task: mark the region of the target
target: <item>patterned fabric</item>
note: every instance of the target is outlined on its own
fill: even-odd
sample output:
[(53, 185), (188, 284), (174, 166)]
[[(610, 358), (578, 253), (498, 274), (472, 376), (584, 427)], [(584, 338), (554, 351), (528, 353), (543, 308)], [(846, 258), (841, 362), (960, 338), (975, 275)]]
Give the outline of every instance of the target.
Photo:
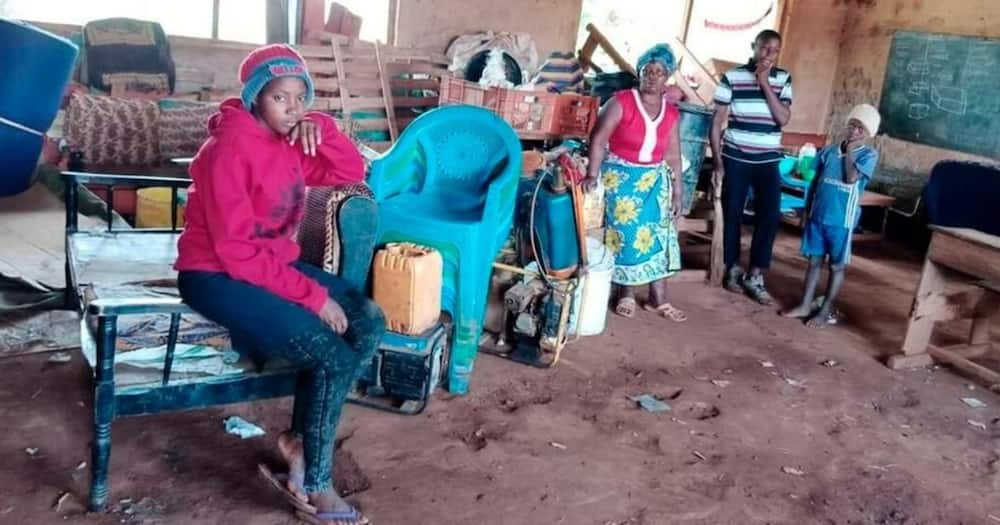
[(349, 185), (330, 187), (312, 187), (307, 190), (306, 207), (304, 217), (296, 236), (299, 245), (301, 249), (300, 260), (334, 274), (339, 274), (340, 252), (340, 239), (337, 226), (339, 205), (351, 196), (373, 197), (371, 190), (363, 183)]
[[(729, 124), (724, 133), (725, 155), (746, 162), (769, 162), (781, 158), (781, 128), (774, 119), (755, 74), (755, 65), (751, 62), (726, 72), (723, 76), (714, 96), (714, 102), (718, 105), (730, 106)], [(791, 105), (793, 96), (790, 72), (774, 67), (769, 74), (768, 86), (781, 101)]]
[(154, 22), (124, 18), (111, 18), (88, 22), (83, 29), (83, 45), (81, 56), (81, 79), (83, 83), (103, 91), (110, 91), (112, 87), (108, 82), (107, 74), (119, 74), (162, 75), (166, 80), (166, 90), (172, 93), (175, 82), (175, 66), (171, 55), (170, 44), (161, 25)]
[(89, 45), (97, 46), (123, 44), (137, 46), (154, 46), (156, 41), (153, 23), (122, 19), (115, 20), (109, 19), (90, 23), (84, 29), (84, 33)]
[(85, 163), (95, 166), (150, 166), (158, 163), (160, 158), (157, 120), (160, 116), (156, 102), (139, 100), (119, 99), (74, 93), (66, 111), (64, 134), (72, 150), (81, 152)]
[(102, 78), (102, 84), (111, 87), (111, 95), (117, 97), (140, 98), (136, 94), (150, 95), (154, 98), (170, 92), (168, 75), (164, 74), (126, 73), (103, 73)]
[(579, 62), (574, 53), (566, 53), (552, 52), (532, 81), (539, 88), (544, 88), (550, 91), (559, 93), (568, 92), (582, 93), (584, 74)]
[(664, 164), (650, 165), (631, 164), (610, 154), (601, 167), (601, 181), (606, 193), (605, 221), (606, 225), (605, 244), (615, 256), (615, 265), (611, 281), (620, 285), (637, 286), (650, 283), (672, 275), (680, 270), (680, 252), (676, 228), (671, 218), (672, 180), (671, 170)]
[[(123, 316), (117, 320), (116, 354), (167, 345), (170, 316), (150, 314)], [(129, 297), (133, 298), (178, 297), (177, 285), (175, 280), (136, 282), (108, 285), (86, 285), (81, 288), (82, 299), (85, 306), (100, 298), (114, 298)], [(219, 349), (231, 348), (230, 336), (226, 329), (196, 314), (182, 316), (177, 340), (177, 344), (204, 345)], [(87, 325), (92, 335), (98, 334), (98, 316), (87, 315)]]
[(159, 142), (160, 156), (164, 162), (172, 158), (194, 156), (203, 143), (208, 139), (207, 121), (210, 116), (218, 111), (218, 104), (213, 104), (183, 101), (170, 101), (164, 100), (159, 102), (160, 109), (159, 128)]

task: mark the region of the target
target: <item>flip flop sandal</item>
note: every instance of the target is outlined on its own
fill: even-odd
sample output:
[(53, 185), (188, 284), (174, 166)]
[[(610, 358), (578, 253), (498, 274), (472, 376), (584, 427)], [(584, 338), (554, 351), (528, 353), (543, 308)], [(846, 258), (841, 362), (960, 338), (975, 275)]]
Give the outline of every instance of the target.
[(615, 307), (615, 313), (621, 316), (629, 319), (634, 318), (637, 306), (637, 303), (635, 299), (630, 297), (619, 299)]
[(259, 464), (258, 468), (260, 476), (287, 501), (295, 508), (300, 511), (314, 515), (317, 511), (316, 507), (300, 499), (295, 493), (288, 489), (288, 474), (275, 474), (265, 464)]
[(678, 308), (674, 307), (671, 303), (664, 303), (659, 306), (655, 307), (649, 304), (645, 305), (644, 309), (648, 311), (654, 312), (663, 317), (671, 320), (677, 323), (687, 322), (688, 318), (684, 312)]
[(296, 516), (301, 520), (312, 525), (370, 525), (370, 520), (355, 509), (351, 508), (350, 510), (346, 511), (315, 513), (311, 513), (300, 511), (296, 511)]

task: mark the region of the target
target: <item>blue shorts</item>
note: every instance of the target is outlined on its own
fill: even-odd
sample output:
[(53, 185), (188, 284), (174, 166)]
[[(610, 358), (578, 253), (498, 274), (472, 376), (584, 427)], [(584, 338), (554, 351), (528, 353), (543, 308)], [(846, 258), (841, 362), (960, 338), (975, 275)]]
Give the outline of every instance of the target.
[(844, 227), (823, 225), (810, 220), (806, 225), (802, 240), (801, 251), (805, 257), (818, 257), (829, 256), (830, 265), (836, 267), (846, 266), (850, 262), (851, 250), (851, 229)]

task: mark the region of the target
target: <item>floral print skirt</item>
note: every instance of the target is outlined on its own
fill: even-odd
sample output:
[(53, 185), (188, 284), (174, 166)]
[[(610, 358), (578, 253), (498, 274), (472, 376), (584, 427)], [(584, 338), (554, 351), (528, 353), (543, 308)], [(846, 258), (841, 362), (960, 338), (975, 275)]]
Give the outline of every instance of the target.
[(615, 265), (611, 281), (617, 285), (637, 286), (647, 284), (673, 275), (680, 270), (680, 252), (676, 228), (671, 218), (672, 188), (672, 170), (664, 163), (653, 165), (640, 165), (629, 163), (609, 154), (601, 167), (601, 181), (605, 191), (606, 206), (605, 213), (606, 222), (605, 244), (615, 257)]

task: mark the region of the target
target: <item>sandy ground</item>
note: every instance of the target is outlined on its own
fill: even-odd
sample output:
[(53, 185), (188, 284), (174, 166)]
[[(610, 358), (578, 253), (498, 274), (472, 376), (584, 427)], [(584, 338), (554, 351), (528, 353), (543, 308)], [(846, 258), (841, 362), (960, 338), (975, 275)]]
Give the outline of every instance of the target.
[[(848, 275), (842, 308), (847, 320), (840, 326), (816, 331), (725, 291), (696, 284), (673, 286), (675, 303), (687, 309), (692, 320), (677, 326), (641, 312), (636, 320), (612, 319), (605, 335), (575, 343), (557, 369), (542, 371), (486, 356), (479, 357), (471, 395), (459, 399), (440, 393), (425, 413), (415, 417), (396, 416), (351, 406), (341, 421), (337, 479), (377, 525), (392, 524), (1000, 524), (1000, 397), (943, 368), (893, 373), (879, 361), (899, 346), (920, 265), (920, 258), (860, 247)], [(43, 354), (0, 360), (0, 524), (68, 523), (281, 524), (297, 522), (284, 505), (255, 479), (257, 462), (271, 460), (273, 439), (290, 418), (289, 399), (116, 421), (113, 430), (110, 512), (100, 515), (82, 511), (89, 480), (90, 398), (85, 366), (78, 353), (70, 363), (56, 365)], [(783, 235), (770, 285), (781, 300), (792, 301), (798, 292), (803, 264), (795, 255), (796, 239)], [(266, 428), (267, 437), (244, 440), (223, 433), (222, 419), (235, 413)], [(662, 396), (673, 408), (668, 413), (644, 413), (628, 397), (644, 393)], [(975, 410), (962, 403), (962, 397), (975, 397), (989, 406)]]

